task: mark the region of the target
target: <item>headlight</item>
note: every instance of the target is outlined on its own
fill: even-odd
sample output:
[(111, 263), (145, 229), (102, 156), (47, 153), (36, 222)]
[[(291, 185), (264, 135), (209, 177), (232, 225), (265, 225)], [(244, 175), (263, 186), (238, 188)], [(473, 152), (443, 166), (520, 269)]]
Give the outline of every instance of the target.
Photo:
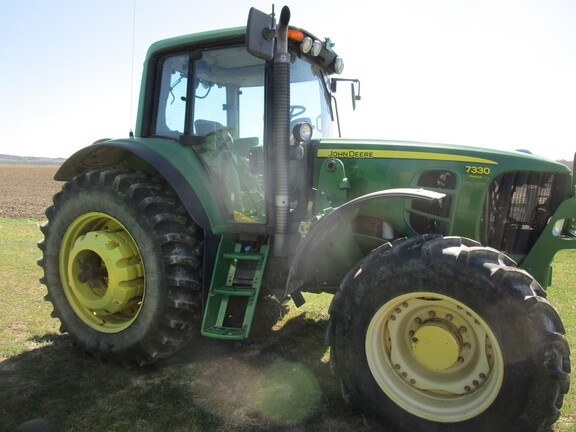
[(312, 56), (316, 57), (317, 56), (320, 54), (322, 47), (322, 43), (318, 40), (314, 40), (311, 51)]
[(313, 42), (312, 38), (308, 37), (304, 37), (300, 46), (300, 48), (303, 53), (307, 53), (311, 50), (313, 43)]
[(341, 57), (337, 57), (334, 62), (334, 67), (335, 71), (337, 74), (341, 74), (344, 68), (344, 63), (342, 58)]
[(552, 229), (552, 233), (554, 237), (559, 237), (561, 236), (564, 229), (565, 224), (566, 220), (564, 219), (560, 219), (562, 220), (558, 220), (554, 225)]

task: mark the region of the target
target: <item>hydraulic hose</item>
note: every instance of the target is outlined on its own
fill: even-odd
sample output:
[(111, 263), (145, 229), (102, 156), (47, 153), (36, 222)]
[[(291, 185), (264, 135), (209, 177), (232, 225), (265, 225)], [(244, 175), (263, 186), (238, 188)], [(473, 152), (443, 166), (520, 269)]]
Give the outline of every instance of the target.
[(274, 141), (275, 175), (275, 220), (274, 243), (274, 255), (279, 256), (284, 256), (288, 254), (286, 241), (288, 229), (289, 209), (289, 166), (290, 120), (290, 57), (288, 51), (288, 43), (287, 39), (288, 25), (290, 18), (290, 9), (285, 5), (281, 12), (277, 31), (276, 50), (274, 58)]

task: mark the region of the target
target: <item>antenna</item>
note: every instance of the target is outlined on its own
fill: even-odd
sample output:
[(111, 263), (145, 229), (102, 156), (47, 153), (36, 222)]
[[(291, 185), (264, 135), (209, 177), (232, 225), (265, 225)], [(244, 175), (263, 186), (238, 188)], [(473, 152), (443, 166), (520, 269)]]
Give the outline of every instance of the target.
[(136, 0), (133, 0), (133, 6), (132, 29), (132, 41), (131, 66), (130, 89), (130, 100), (129, 107), (130, 105), (129, 116), (129, 128), (130, 130), (129, 135), (130, 139), (134, 137), (134, 133), (132, 127), (133, 105), (133, 97), (134, 75), (134, 64), (135, 42), (135, 35), (136, 13)]

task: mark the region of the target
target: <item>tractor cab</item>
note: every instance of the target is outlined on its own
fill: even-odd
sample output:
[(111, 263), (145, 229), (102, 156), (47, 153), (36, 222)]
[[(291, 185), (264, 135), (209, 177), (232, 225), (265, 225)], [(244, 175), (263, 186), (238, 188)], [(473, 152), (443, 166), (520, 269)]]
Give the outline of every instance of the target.
[[(155, 87), (150, 128), (150, 136), (174, 139), (198, 155), (211, 179), (227, 219), (232, 222), (266, 224), (268, 220), (266, 198), (271, 192), (266, 180), (274, 169), (266, 169), (266, 162), (274, 157), (271, 147), (274, 95), (273, 82), (274, 69), (269, 61), (251, 55), (239, 41), (228, 45), (181, 52), (157, 53)], [(299, 145), (304, 141), (331, 136), (332, 118), (328, 77), (331, 70), (324, 65), (327, 54), (336, 56), (327, 50), (329, 43), (324, 45), (324, 56), (320, 56), (323, 45), (300, 30), (290, 29), (289, 47), (290, 59), (290, 131), (295, 131), (297, 136), (291, 136), (291, 159), (297, 164), (304, 157), (305, 149)], [(300, 174), (290, 179), (293, 191), (292, 210), (298, 206), (298, 197), (304, 200), (305, 170), (292, 170)]]

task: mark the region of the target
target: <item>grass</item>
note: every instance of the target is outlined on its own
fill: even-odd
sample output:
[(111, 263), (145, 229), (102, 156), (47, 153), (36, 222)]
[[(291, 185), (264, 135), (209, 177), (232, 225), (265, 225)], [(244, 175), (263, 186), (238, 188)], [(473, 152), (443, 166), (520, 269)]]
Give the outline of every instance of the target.
[[(548, 288), (548, 298), (558, 311), (563, 321), (565, 327), (567, 339), (571, 347), (571, 362), (573, 369), (576, 367), (576, 288), (576, 250), (572, 249), (559, 252), (555, 258), (553, 265), (554, 272), (553, 277), (553, 285)], [(564, 401), (562, 416), (556, 425), (558, 431), (572, 432), (576, 430), (576, 385), (573, 380), (570, 391)]]
[(46, 335), (55, 333), (58, 329), (54, 320), (49, 319), (49, 308), (44, 300), (38, 279), (40, 275), (40, 269), (35, 263), (40, 254), (35, 242), (40, 236), (36, 221), (27, 221), (12, 219), (0, 219), (0, 291), (2, 300), (0, 304), (0, 328), (2, 336), (0, 346), (0, 360), (37, 348), (50, 343), (46, 340)]
[[(308, 302), (302, 309), (284, 308), (270, 302), (258, 318), (266, 324), (257, 326), (249, 342), (236, 343), (199, 338), (193, 340), (172, 358), (149, 368), (124, 369), (84, 357), (70, 346), (69, 337), (58, 333), (59, 321), (50, 318), (51, 306), (43, 300), (45, 289), (38, 281), (42, 271), (35, 263), (40, 254), (35, 242), (42, 236), (35, 220), (0, 219), (0, 432), (12, 431), (18, 424), (30, 419), (40, 417), (50, 420), (66, 432), (85, 431), (193, 432), (198, 431), (232, 432), (243, 431), (365, 431), (361, 415), (341, 400), (339, 385), (332, 377), (328, 365), (329, 354), (324, 345), (324, 334), (327, 326), (326, 313), (331, 297), (327, 295), (307, 295)], [(576, 292), (572, 289), (576, 280), (576, 250), (560, 252), (555, 262), (555, 283), (549, 290), (549, 297), (562, 316), (571, 345), (576, 347)], [(557, 422), (555, 431), (573, 432), (576, 420), (576, 391), (572, 389), (565, 401), (562, 419)]]

